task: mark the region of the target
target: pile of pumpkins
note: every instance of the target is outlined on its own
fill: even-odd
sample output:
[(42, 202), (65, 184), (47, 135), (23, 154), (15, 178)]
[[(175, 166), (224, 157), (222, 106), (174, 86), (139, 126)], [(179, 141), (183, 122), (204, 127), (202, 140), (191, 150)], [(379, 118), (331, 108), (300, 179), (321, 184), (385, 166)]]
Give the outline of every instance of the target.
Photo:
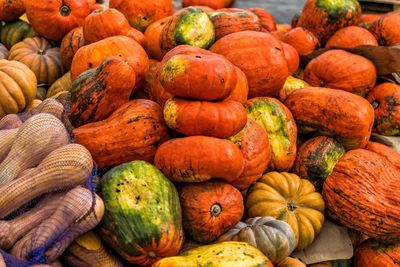
[[(352, 265), (357, 267), (397, 266), (400, 256), (400, 154), (387, 146), (370, 141), (372, 133), (388, 136), (400, 136), (400, 85), (382, 79), (382, 58), (400, 55), (394, 45), (400, 45), (400, 11), (383, 14), (363, 14), (357, 0), (329, 1), (307, 0), (302, 11), (294, 17), (291, 24), (277, 25), (272, 14), (263, 8), (234, 9), (232, 0), (183, 0), (181, 8), (174, 13), (172, 0), (131, 1), (127, 0), (110, 0), (107, 6), (92, 0), (39, 1), (19, 0), (0, 0), (0, 138), (0, 244), (2, 259), (7, 266), (32, 266), (39, 263), (57, 266), (120, 266), (129, 265), (161, 267), (179, 266), (261, 266), (298, 267), (307, 265), (289, 255), (311, 246), (320, 233), (327, 218), (353, 232), (354, 258), (341, 262), (330, 262), (312, 266)], [(65, 227), (56, 219), (70, 203), (86, 198), (91, 199), (80, 210), (90, 207), (92, 221), (84, 220), (75, 213), (66, 219), (78, 225)], [(63, 149), (81, 149), (63, 159), (68, 167), (59, 168), (46, 159)], [(4, 233), (2, 224), (13, 224), (31, 228), (11, 237)], [(69, 191), (61, 197), (55, 188), (57, 180)], [(31, 208), (25, 205), (42, 195), (46, 196)], [(81, 171), (82, 165), (86, 171), (75, 181), (70, 174)], [(6, 217), (20, 207), (22, 214), (15, 218)], [(37, 228), (27, 220), (37, 212), (42, 215), (35, 217)], [(92, 169), (97, 169), (97, 177), (92, 185)], [(74, 157), (86, 163), (73, 165)], [(45, 123), (36, 127), (34, 122), (43, 119)], [(89, 198), (92, 186), (97, 194)], [(55, 229), (51, 234), (46, 232), (47, 227)]]

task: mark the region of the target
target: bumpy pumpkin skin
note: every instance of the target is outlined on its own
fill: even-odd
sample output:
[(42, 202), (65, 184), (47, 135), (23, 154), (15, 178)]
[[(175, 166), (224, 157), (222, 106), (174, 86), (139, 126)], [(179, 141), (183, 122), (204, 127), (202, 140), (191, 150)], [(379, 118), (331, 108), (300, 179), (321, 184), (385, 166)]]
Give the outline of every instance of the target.
[(386, 46), (390, 46), (400, 44), (400, 30), (398, 26), (400, 23), (400, 11), (395, 11), (382, 16), (377, 20), (373, 22), (370, 30), (374, 35), (378, 41), (379, 45)]
[(273, 267), (273, 265), (269, 259), (260, 251), (252, 246), (244, 242), (223, 242), (221, 243), (198, 247), (182, 253), (180, 256), (165, 258), (156, 263), (151, 267), (171, 267), (206, 266), (219, 267), (236, 266), (239, 261), (242, 267)]
[(248, 119), (245, 127), (237, 134), (229, 138), (229, 139), (239, 147), (244, 157), (245, 164), (242, 174), (235, 180), (230, 183), (240, 190), (245, 190), (259, 179), (266, 170), (270, 162), (272, 154), (268, 136), (266, 131), (252, 119)]
[[(217, 54), (197, 48), (191, 48), (196, 51), (171, 56), (166, 54), (162, 62), (160, 80), (163, 87), (172, 94), (179, 97), (201, 100), (221, 100), (227, 98), (236, 85), (237, 81), (237, 77), (235, 67), (231, 62)], [(180, 50), (180, 47), (175, 48)]]
[(96, 68), (91, 69), (83, 73), (74, 80), (71, 86), (71, 104), (69, 117), (74, 126), (80, 126), (85, 124), (102, 120), (107, 118), (108, 116), (122, 105), (128, 102), (131, 94), (135, 86), (135, 73), (132, 67), (120, 57), (110, 57), (105, 60)]
[(398, 178), (400, 177), (400, 171), (391, 163), (385, 158), (376, 153), (361, 149), (357, 149), (348, 152), (342, 157), (336, 165), (333, 172), (326, 180), (323, 186), (323, 194), (326, 204), (329, 216), (338, 221), (346, 227), (363, 233), (375, 239), (385, 242), (396, 242), (400, 240), (400, 201), (398, 201), (396, 192), (398, 192), (399, 188)]
[(269, 12), (266, 10), (262, 8), (249, 8), (247, 10), (253, 13), (259, 17), (261, 26), (263, 29), (263, 31), (269, 31), (267, 32), (275, 31), (277, 30), (276, 23), (274, 16)]
[(357, 267), (375, 267), (373, 266), (388, 267), (399, 266), (400, 258), (400, 249), (399, 244), (387, 245), (378, 242), (374, 240), (370, 239), (359, 246), (356, 250), (354, 256), (354, 266)]
[(244, 222), (240, 222), (234, 226), (234, 227), (219, 238), (218, 238), (217, 242), (230, 241), (239, 241), (246, 242), (253, 246), (258, 248), (275, 264), (280, 262), (293, 252), (296, 244), (294, 233), (289, 224), (271, 217), (257, 217), (255, 218), (250, 218)]
[(321, 230), (324, 220), (324, 213), (325, 205), (321, 195), (315, 191), (314, 187), (309, 180), (301, 179), (296, 175), (284, 172), (283, 173), (271, 172), (265, 175), (254, 185), (250, 188), (246, 196), (246, 206), (250, 217), (265, 216), (270, 216), (286, 222), (291, 226), (296, 238), (296, 251), (301, 251), (312, 243)]
[(14, 45), (10, 51), (8, 59), (11, 60), (15, 60), (23, 63), (29, 67), (35, 74), (37, 78), (38, 84), (45, 84), (50, 85), (63, 75), (64, 71), (64, 68), (62, 64), (61, 59), (60, 51), (58, 47), (53, 47), (46, 39), (39, 37), (35, 37), (33, 38), (26, 38), (24, 41)]
[(26, 38), (38, 36), (38, 35), (32, 27), (31, 25), (26, 22), (19, 19), (5, 24), (1, 29), (0, 42), (5, 45), (10, 50), (12, 46), (17, 43), (24, 40)]
[(308, 0), (305, 4), (296, 26), (305, 28), (314, 33), (320, 41), (324, 44), (330, 36), (340, 29), (350, 25), (354, 25), (358, 22), (361, 15), (361, 6), (357, 0), (341, 0), (333, 2), (329, 0)]
[(155, 158), (155, 164), (168, 178), (174, 182), (203, 182), (215, 178), (220, 178), (228, 182), (235, 180), (240, 176), (244, 168), (244, 158), (239, 148), (231, 141), (212, 137), (200, 136), (194, 136), (169, 140), (161, 145), (158, 149)]
[(314, 51), (319, 47), (319, 42), (317, 37), (311, 32), (305, 29), (300, 27), (296, 27), (283, 35), (282, 40), (284, 42), (294, 47), (301, 56), (305, 56), (312, 53)]
[(63, 39), (60, 46), (60, 50), (62, 62), (65, 68), (69, 70), (71, 67), (72, 61), (75, 54), (78, 50), (80, 48), (85, 45), (85, 40), (83, 36), (83, 27), (77, 27), (69, 32)]
[(370, 141), (367, 145), (365, 149), (376, 153), (384, 157), (388, 160), (394, 165), (398, 168), (400, 169), (400, 153), (397, 152), (391, 148), (383, 144)]
[(272, 157), (269, 166), (269, 170), (283, 171), (287, 171), (291, 169), (296, 158), (296, 152), (297, 126), (290, 111), (277, 99), (264, 97), (250, 99), (246, 104), (246, 107), (249, 119), (253, 119), (255, 121), (267, 132), (272, 152)]
[(80, 48), (76, 53), (73, 59), (71, 67), (71, 76), (72, 80), (76, 79), (78, 75), (89, 69), (96, 67), (106, 58), (112, 56), (120, 56), (130, 64), (134, 68), (136, 75), (136, 84), (135, 88), (139, 88), (143, 83), (145, 78), (145, 74), (148, 70), (149, 66), (148, 57), (144, 49), (135, 41), (125, 36), (113, 36)]
[(284, 86), (283, 87), (280, 92), (279, 97), (280, 101), (284, 102), (289, 95), (293, 92), (297, 90), (305, 88), (310, 86), (308, 83), (300, 79), (296, 78), (292, 76), (289, 76), (285, 82)]
[(8, 55), (8, 51), (6, 47), (2, 44), (0, 42), (0, 60), (3, 59), (7, 59)]
[(304, 74), (304, 80), (312, 86), (319, 87), (324, 87), (344, 90), (362, 96), (366, 96), (369, 91), (374, 88), (377, 77), (376, 69), (373, 63), (369, 60), (363, 57), (341, 50), (331, 50), (311, 60), (306, 67)]
[(164, 123), (162, 116), (162, 111), (159, 105), (153, 101), (142, 99), (138, 99), (129, 102), (123, 105), (108, 118), (102, 121), (92, 123), (76, 128), (73, 132), (76, 142), (85, 146), (91, 153), (99, 168), (102, 169), (134, 160), (145, 160), (152, 163), (156, 151), (159, 144), (169, 138), (168, 130)]
[(367, 30), (361, 27), (355, 26), (350, 26), (337, 31), (334, 35), (330, 37), (326, 44), (326, 47), (334, 47), (351, 48), (362, 45), (367, 45), (378, 46), (378, 42), (372, 33)]
[(170, 19), (169, 15), (168, 17), (166, 17), (156, 21), (149, 25), (144, 33), (145, 38), (147, 42), (147, 48), (146, 50), (150, 58), (155, 59), (161, 61), (163, 58), (163, 54), (161, 50), (161, 43), (160, 45), (162, 31), (166, 24)]
[(334, 139), (326, 136), (319, 136), (309, 140), (300, 147), (298, 151), (296, 161), (294, 165), (293, 172), (301, 177), (301, 178), (310, 180), (316, 188), (318, 192), (322, 192), (322, 186), (325, 180), (332, 172), (335, 165), (346, 152), (345, 148), (338, 142)]
[[(161, 43), (161, 50), (163, 54), (165, 54), (178, 45), (189, 45), (205, 49), (207, 49), (215, 42), (215, 37), (214, 26), (206, 13), (200, 9), (192, 7), (188, 7), (179, 11), (172, 16), (171, 17), (165, 26), (162, 31), (160, 43)], [(192, 30), (196, 28), (196, 32)]]
[(214, 26), (215, 34), (215, 39), (217, 40), (227, 35), (235, 32), (246, 31), (261, 31), (262, 29), (259, 17), (251, 12), (247, 11), (242, 12), (213, 12), (208, 14)]
[[(359, 96), (343, 91), (334, 89), (310, 87), (298, 90), (289, 95), (284, 103), (292, 113), (300, 133), (315, 133), (318, 135), (326, 135), (334, 138), (342, 144), (348, 150), (350, 149), (363, 148), (367, 145), (371, 134), (374, 117), (373, 107), (364, 99)], [(350, 108), (347, 111), (346, 107)]]
[(243, 129), (247, 121), (247, 116), (246, 111), (242, 104), (238, 102), (229, 100), (218, 102), (196, 101), (187, 100), (179, 98), (171, 98), (165, 103), (164, 110), (164, 119), (168, 127), (176, 131), (189, 136), (199, 135), (216, 137), (224, 139), (236, 134)]
[(240, 221), (244, 212), (243, 198), (239, 190), (231, 185), (221, 181), (209, 181), (209, 182), (184, 185), (178, 189), (182, 208), (182, 219), (183, 227), (194, 240), (203, 243), (208, 243), (216, 239)]
[(28, 19), (33, 28), (42, 36), (53, 41), (61, 41), (64, 36), (70, 31), (78, 26), (82, 26), (86, 16), (90, 14), (90, 2), (87, 0), (66, 0), (62, 1), (54, 0), (49, 0), (45, 2), (39, 1), (25, 1), (26, 13)]
[(36, 95), (37, 85), (36, 75), (25, 65), (16, 61), (0, 60), (0, 78), (2, 82), (0, 85), (0, 119), (9, 114), (15, 114), (23, 110), (26, 106), (32, 102)]
[(105, 215), (100, 226), (101, 235), (120, 255), (131, 263), (149, 266), (161, 258), (177, 255), (183, 243), (183, 232), (181, 222), (181, 210), (178, 193), (173, 184), (158, 170), (152, 165), (144, 161), (134, 161), (117, 166), (106, 173), (102, 179), (101, 194), (105, 204)]
[(172, 0), (156, 0), (142, 1), (120, 0), (110, 0), (110, 8), (114, 8), (118, 10), (123, 13), (128, 20), (131, 26), (143, 32), (144, 32), (149, 25), (154, 22), (165, 17), (172, 15), (173, 9)]
[(299, 260), (295, 258), (287, 257), (281, 262), (276, 266), (279, 267), (307, 267), (304, 263)]
[(285, 57), (287, 61), (289, 73), (292, 74), (298, 69), (300, 62), (299, 54), (298, 53), (296, 49), (292, 46), (286, 43), (282, 42), (282, 43), (284, 50)]
[(400, 86), (392, 83), (383, 83), (376, 87), (368, 94), (367, 99), (375, 109), (375, 118), (373, 131), (380, 134), (392, 136), (400, 136)]
[[(210, 51), (224, 56), (236, 66), (240, 68), (246, 75), (249, 86), (249, 98), (260, 96), (276, 96), (279, 92), (289, 74), (287, 63), (281, 42), (268, 33), (249, 31), (244, 31), (231, 34), (220, 39), (210, 48)], [(251, 58), (251, 64), (249, 64), (249, 58)]]
[(0, 21), (11, 21), (16, 19), (23, 15), (25, 11), (24, 0), (1, 0), (0, 3)]

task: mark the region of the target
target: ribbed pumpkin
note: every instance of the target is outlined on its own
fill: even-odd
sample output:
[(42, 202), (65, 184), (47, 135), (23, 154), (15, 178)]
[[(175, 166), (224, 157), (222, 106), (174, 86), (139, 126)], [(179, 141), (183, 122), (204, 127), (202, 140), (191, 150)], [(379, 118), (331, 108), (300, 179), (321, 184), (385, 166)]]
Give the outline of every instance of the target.
[(325, 205), (321, 195), (315, 191), (314, 187), (308, 180), (300, 179), (297, 175), (284, 172), (283, 173), (271, 172), (265, 175), (254, 185), (249, 190), (246, 197), (246, 206), (250, 217), (259, 217), (270, 216), (288, 223), (291, 227), (295, 235), (296, 241), (296, 251), (299, 251), (310, 245), (321, 230), (324, 220), (324, 213)]
[(8, 53), (9, 53), (7, 49), (4, 45), (0, 43), (0, 60), (3, 59), (7, 59), (8, 55)]
[(282, 42), (282, 45), (284, 50), (284, 54), (287, 61), (288, 69), (289, 73), (292, 74), (298, 69), (300, 62), (300, 60), (299, 55), (297, 51), (293, 46), (286, 43)]
[(159, 143), (169, 138), (167, 127), (165, 125), (162, 116), (162, 111), (159, 105), (153, 101), (142, 99), (138, 99), (129, 102), (123, 105), (108, 118), (102, 121), (92, 123), (76, 128), (73, 132), (76, 142), (85, 146), (91, 153), (99, 168), (103, 169), (127, 162), (133, 160), (141, 160), (152, 161)]
[(291, 169), (296, 158), (296, 152), (297, 126), (290, 111), (277, 99), (264, 97), (250, 99), (246, 104), (246, 107), (249, 119), (253, 119), (267, 132), (272, 152), (272, 157), (268, 169), (280, 171), (287, 171)]
[(293, 168), (293, 172), (301, 177), (301, 178), (310, 180), (314, 185), (319, 193), (322, 191), (322, 186), (325, 180), (332, 172), (334, 167), (341, 157), (345, 154), (346, 150), (339, 142), (332, 138), (325, 136), (321, 136), (310, 139), (299, 148), (296, 160)]
[(17, 113), (21, 111), (35, 98), (37, 87), (37, 82), (35, 74), (25, 65), (21, 63), (16, 61), (0, 60), (0, 77), (1, 81), (0, 88), (0, 119), (9, 114), (13, 114)]
[(71, 67), (72, 61), (75, 54), (78, 50), (80, 48), (85, 45), (85, 41), (83, 35), (83, 27), (77, 27), (69, 32), (62, 40), (60, 47), (60, 50), (62, 62), (64, 67), (69, 70)]
[(262, 27), (264, 31), (268, 31), (269, 32), (277, 30), (275, 18), (274, 17), (271, 13), (266, 10), (262, 8), (249, 8), (247, 10), (253, 13), (259, 17), (261, 26)]
[(372, 129), (374, 118), (374, 114), (372, 106), (366, 100), (359, 96), (344, 91), (325, 88), (305, 88), (296, 91), (289, 95), (284, 103), (292, 113), (300, 133), (314, 133), (318, 135), (326, 135), (334, 138), (342, 144), (347, 149), (363, 148), (367, 145)]
[(125, 36), (113, 36), (83, 47), (78, 50), (73, 59), (71, 67), (71, 76), (72, 80), (76, 79), (78, 75), (89, 69), (96, 67), (106, 58), (112, 56), (120, 56), (130, 64), (134, 68), (136, 75), (136, 88), (140, 87), (144, 81), (145, 75), (149, 68), (148, 57), (144, 49), (135, 41)]
[(200, 9), (192, 7), (189, 7), (181, 10), (173, 15), (166, 24), (162, 31), (161, 38), (160, 40), (162, 53), (165, 54), (178, 45), (189, 45), (201, 48), (207, 49), (214, 43), (215, 37), (214, 26), (206, 13)]
[(139, 31), (131, 27), (128, 21), (122, 13), (117, 10), (113, 8), (105, 8), (96, 10), (86, 17), (83, 26), (83, 34), (86, 45), (87, 44), (93, 43), (112, 36), (123, 35), (133, 39), (146, 48), (146, 41), (144, 35)]
[(233, 227), (242, 218), (244, 211), (243, 198), (239, 190), (224, 182), (220, 181), (211, 181), (203, 183), (196, 183), (182, 186), (178, 189), (182, 208), (182, 222), (184, 228), (193, 240), (203, 243), (208, 243), (214, 240)]
[(181, 222), (181, 210), (177, 191), (173, 184), (154, 166), (144, 161), (134, 161), (117, 166), (103, 175), (101, 186), (101, 195), (105, 205), (105, 214), (100, 226), (101, 235), (121, 256), (131, 263), (138, 264), (142, 266), (150, 266), (158, 260), (165, 257), (177, 255), (183, 242), (183, 232)]
[(142, 1), (120, 0), (110, 0), (109, 6), (118, 10), (123, 13), (128, 20), (131, 26), (143, 32), (144, 32), (149, 25), (154, 22), (164, 17), (172, 15), (173, 9), (172, 0), (152, 0)]
[[(249, 97), (266, 96), (274, 96), (278, 94), (289, 74), (287, 63), (281, 42), (268, 33), (249, 31), (244, 31), (231, 34), (220, 39), (210, 48), (212, 52), (223, 55), (246, 74), (249, 86)], [(251, 64), (249, 64), (249, 59), (251, 59)]]
[(208, 14), (214, 26), (216, 41), (226, 35), (236, 32), (245, 31), (261, 31), (262, 29), (259, 17), (251, 12), (247, 11), (239, 12), (221, 12), (216, 12), (208, 13)]
[(163, 54), (161, 50), (161, 43), (160, 45), (162, 31), (166, 24), (170, 19), (170, 17), (166, 17), (156, 21), (149, 25), (144, 33), (145, 38), (147, 42), (147, 48), (146, 50), (150, 58), (155, 59), (161, 61), (163, 57)]
[(23, 15), (25, 11), (24, 0), (0, 0), (0, 21), (11, 21), (16, 19)]
[(74, 126), (80, 126), (89, 123), (106, 119), (112, 113), (122, 105), (127, 103), (135, 85), (135, 73), (132, 67), (120, 57), (111, 57), (106, 59), (96, 68), (91, 69), (78, 76), (73, 82), (71, 86), (71, 104), (69, 117)]
[(297, 23), (297, 27), (302, 27), (314, 33), (320, 41), (324, 44), (330, 36), (340, 29), (357, 23), (361, 15), (361, 6), (357, 0), (339, 0), (334, 2), (323, 0), (308, 0), (305, 4), (301, 14)]
[(394, 165), (398, 168), (400, 169), (400, 153), (397, 152), (391, 148), (383, 144), (369, 141), (365, 149), (376, 153), (384, 157), (388, 160)]
[(241, 174), (244, 168), (244, 160), (243, 155), (238, 147), (231, 141), (212, 137), (200, 136), (187, 137), (170, 140), (162, 144), (158, 149), (155, 158), (155, 165), (171, 180), (175, 182), (203, 182), (215, 178), (220, 178), (229, 182), (238, 178)]
[(400, 23), (400, 11), (395, 11), (382, 16), (377, 20), (373, 22), (370, 30), (374, 35), (378, 41), (379, 45), (386, 46), (390, 46), (400, 44), (400, 30), (398, 26)]
[(183, 7), (194, 6), (198, 5), (201, 6), (206, 6), (210, 7), (214, 9), (219, 9), (232, 6), (235, 0), (182, 0), (182, 5)]
[(300, 27), (296, 27), (283, 35), (282, 40), (284, 42), (294, 47), (301, 56), (305, 56), (311, 53), (316, 50), (319, 46), (319, 42), (317, 37), (311, 32), (305, 29)]
[(230, 241), (239, 241), (246, 242), (255, 247), (259, 248), (274, 264), (279, 263), (292, 253), (296, 245), (295, 235), (289, 224), (271, 217), (257, 217), (248, 219), (244, 222), (240, 222), (234, 226), (234, 227), (219, 238), (218, 238), (217, 242)]
[(279, 97), (280, 101), (284, 102), (289, 95), (293, 92), (297, 90), (305, 88), (310, 86), (309, 84), (302, 80), (294, 77), (293, 76), (289, 76), (285, 82), (285, 83), (283, 87), (280, 92)]
[(359, 231), (375, 239), (385, 242), (396, 242), (400, 240), (400, 201), (396, 192), (400, 191), (398, 180), (400, 176), (400, 171), (384, 157), (364, 149), (358, 149), (347, 152), (336, 165), (332, 173), (326, 180), (323, 187), (323, 194), (326, 204), (329, 216), (338, 221), (346, 227)]
[(247, 119), (246, 111), (242, 104), (236, 101), (228, 100), (218, 102), (198, 101), (194, 101), (178, 98), (171, 98), (165, 103), (164, 110), (164, 119), (168, 127), (176, 131), (189, 136), (197, 135), (210, 136), (221, 138), (227, 138), (238, 133), (246, 125)]
[(61, 1), (55, 0), (48, 0), (46, 1), (25, 1), (26, 13), (28, 19), (33, 28), (42, 36), (50, 40), (57, 41), (61, 41), (64, 36), (70, 31), (78, 26), (82, 26), (85, 18), (91, 12), (90, 8), (91, 6), (89, 0), (65, 0)]
[(287, 257), (276, 266), (279, 267), (307, 267), (304, 263), (299, 260), (295, 258)]
[(243, 104), (245, 104), (247, 100), (248, 96), (249, 89), (248, 86), (248, 82), (246, 76), (243, 71), (242, 71), (237, 67), (235, 67), (237, 79), (236, 85), (234, 89), (232, 90), (230, 94), (225, 100), (231, 100), (239, 102)]
[(377, 266), (382, 267), (395, 267), (400, 266), (400, 243), (392, 244), (384, 244), (374, 240), (370, 239), (363, 243), (355, 250), (354, 259), (354, 267), (373, 267)]
[(61, 92), (70, 92), (70, 87), (72, 83), (71, 78), (70, 72), (67, 72), (60, 78), (53, 83), (47, 91), (46, 96), (46, 98), (54, 97), (55, 96)]
[(373, 63), (369, 60), (363, 57), (341, 50), (330, 50), (317, 57), (310, 61), (306, 67), (304, 74), (304, 80), (312, 86), (319, 87), (324, 87), (344, 90), (364, 97), (372, 88), (374, 88), (377, 77), (377, 72)]
[(7, 23), (2, 27), (0, 27), (0, 31), (1, 33), (0, 38), (0, 42), (5, 45), (9, 50), (12, 46), (17, 43), (24, 40), (26, 38), (38, 36), (38, 35), (34, 30), (31, 25), (30, 25), (26, 22), (19, 19), (18, 20)]
[(152, 65), (152, 60), (150, 60), (150, 66), (149, 70), (146, 74), (146, 81), (147, 91), (149, 95), (149, 99), (154, 101), (158, 103), (163, 109), (165, 104), (165, 103), (169, 98), (173, 97), (173, 95), (164, 89), (160, 81), (160, 68), (161, 64), (158, 62), (153, 62), (153, 64)]
[(337, 31), (334, 35), (330, 37), (326, 44), (326, 47), (334, 47), (351, 48), (362, 45), (367, 45), (378, 46), (378, 42), (372, 33), (367, 30), (361, 27), (355, 26), (350, 26)]
[(244, 129), (234, 136), (228, 138), (239, 147), (244, 157), (244, 169), (241, 175), (235, 180), (229, 183), (241, 190), (245, 190), (259, 179), (266, 170), (270, 162), (272, 154), (268, 136), (266, 131), (254, 121), (252, 119), (248, 119), (247, 123)]
[(380, 134), (392, 136), (400, 136), (400, 86), (396, 84), (390, 83), (383, 83), (376, 87), (368, 94), (367, 99), (375, 109), (375, 117), (374, 126), (373, 130)]

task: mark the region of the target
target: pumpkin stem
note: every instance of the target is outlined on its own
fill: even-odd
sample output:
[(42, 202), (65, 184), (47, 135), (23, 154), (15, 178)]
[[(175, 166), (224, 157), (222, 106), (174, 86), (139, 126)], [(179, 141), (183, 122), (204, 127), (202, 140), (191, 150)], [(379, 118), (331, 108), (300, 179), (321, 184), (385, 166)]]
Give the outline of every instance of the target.
[(61, 15), (64, 16), (68, 16), (71, 12), (71, 10), (69, 6), (63, 5), (60, 9), (60, 11), (59, 9)]
[(37, 54), (40, 55), (44, 55), (46, 52), (47, 51), (41, 49), (37, 51)]
[(149, 257), (152, 258), (156, 258), (157, 255), (156, 254), (154, 251), (150, 251), (148, 254)]
[(289, 211), (293, 211), (297, 208), (295, 204), (290, 202), (287, 204), (287, 206)]
[(386, 40), (382, 37), (378, 39), (378, 44), (381, 46), (386, 46)]
[(222, 212), (222, 208), (220, 204), (218, 203), (214, 203), (216, 204), (213, 204), (210, 210), (211, 213), (213, 217), (218, 217), (221, 213)]
[(374, 109), (377, 109), (379, 106), (379, 102), (377, 101), (373, 101), (371, 104)]

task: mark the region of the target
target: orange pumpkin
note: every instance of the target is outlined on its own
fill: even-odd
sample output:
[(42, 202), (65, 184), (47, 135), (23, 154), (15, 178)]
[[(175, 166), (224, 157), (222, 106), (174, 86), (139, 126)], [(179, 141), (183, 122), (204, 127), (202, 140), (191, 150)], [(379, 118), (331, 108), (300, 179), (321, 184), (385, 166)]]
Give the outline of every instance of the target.
[(23, 15), (25, 11), (24, 0), (0, 0), (0, 21), (6, 21), (6, 22), (14, 20), (18, 18), (22, 15)]
[(392, 244), (387, 244), (381, 243), (371, 239), (369, 239), (361, 244), (355, 251), (354, 258), (354, 267), (395, 267), (399, 266), (400, 258), (400, 243)]
[(166, 24), (170, 19), (170, 17), (165, 17), (149, 25), (144, 33), (145, 38), (147, 42), (147, 48), (146, 50), (150, 58), (156, 59), (158, 60), (162, 60), (164, 55), (161, 50), (160, 43), (160, 39), (163, 29)]
[(182, 6), (184, 7), (201, 5), (199, 6), (206, 6), (210, 7), (214, 9), (219, 9), (232, 6), (235, 0), (182, 0)]
[(33, 28), (42, 36), (53, 41), (61, 41), (64, 36), (70, 31), (75, 28), (83, 25), (85, 17), (90, 14), (90, 2), (87, 0), (65, 0), (61, 1), (57, 0), (48, 0), (46, 1), (25, 1), (26, 13), (28, 19)]
[(269, 32), (278, 30), (277, 29), (276, 22), (274, 17), (271, 13), (266, 10), (262, 8), (249, 8), (247, 10), (253, 13), (259, 17), (261, 26), (264, 30)]
[(173, 97), (173, 95), (164, 89), (160, 82), (160, 62), (155, 62), (157, 61), (150, 60), (150, 66), (149, 70), (146, 74), (146, 82), (145, 87), (149, 96), (149, 99), (154, 101), (156, 102), (163, 108), (165, 103), (169, 98)]
[(391, 148), (383, 144), (378, 143), (370, 141), (367, 145), (365, 149), (376, 153), (384, 157), (388, 160), (394, 165), (398, 168), (400, 169), (400, 153), (397, 152)]
[(400, 21), (400, 11), (395, 11), (382, 16), (378, 20), (374, 21), (372, 25), (370, 30), (375, 36), (378, 41), (379, 45), (386, 46), (390, 46), (400, 44), (400, 27), (399, 29)]
[(282, 42), (283, 47), (284, 51), (285, 57), (287, 61), (289, 73), (292, 74), (297, 70), (300, 64), (300, 60), (299, 55), (296, 49), (292, 46), (286, 43)]
[(317, 38), (313, 33), (300, 27), (296, 27), (288, 32), (284, 35), (282, 41), (289, 44), (293, 46), (301, 56), (305, 56), (311, 53), (316, 50), (319, 46), (319, 42)]
[(245, 104), (247, 100), (248, 96), (248, 91), (249, 91), (247, 78), (243, 71), (242, 72), (239, 68), (235, 67), (237, 78), (236, 86), (235, 87), (231, 92), (231, 94), (224, 100), (231, 100), (239, 102), (243, 104)]
[(325, 47), (334, 47), (351, 48), (362, 45), (367, 45), (378, 46), (378, 42), (372, 33), (367, 30), (361, 27), (355, 26), (349, 26), (338, 31), (332, 36), (328, 40)]
[(180, 197), (182, 210), (182, 221), (184, 229), (189, 233), (193, 240), (203, 243), (207, 243), (213, 241), (238, 223), (243, 216), (244, 210), (243, 198), (239, 190), (224, 182), (220, 181), (209, 181), (209, 182), (185, 185), (178, 189)]
[(319, 87), (324, 87), (344, 90), (364, 97), (372, 88), (374, 88), (377, 77), (377, 72), (373, 63), (369, 60), (361, 56), (357, 55), (341, 50), (330, 50), (317, 57), (310, 61), (306, 67), (304, 74), (304, 80), (312, 86)]
[(61, 43), (60, 50), (62, 62), (64, 66), (67, 70), (71, 68), (72, 61), (75, 54), (78, 50), (81, 47), (85, 45), (85, 41), (83, 35), (83, 27), (77, 27), (69, 32), (63, 39)]

